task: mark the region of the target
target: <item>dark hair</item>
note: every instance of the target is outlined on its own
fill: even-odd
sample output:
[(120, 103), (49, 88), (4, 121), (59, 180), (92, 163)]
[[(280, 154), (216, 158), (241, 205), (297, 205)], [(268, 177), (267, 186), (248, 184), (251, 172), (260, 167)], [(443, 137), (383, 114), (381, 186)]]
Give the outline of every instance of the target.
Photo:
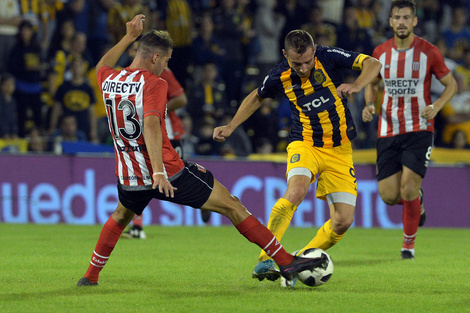
[(30, 46), (31, 47), (36, 51), (41, 49), (39, 41), (37, 32), (35, 28), (31, 22), (27, 20), (23, 20), (18, 27), (17, 39), (19, 40), (19, 44), (23, 47), (25, 43), (23, 41), (22, 37), (21, 32), (24, 28), (28, 28), (32, 30), (33, 34), (31, 39)]
[(35, 29), (34, 28), (33, 24), (29, 21), (27, 20), (23, 20), (18, 27), (19, 31), (20, 30), (23, 28), (27, 27), (31, 29)]
[(305, 53), (308, 47), (314, 47), (314, 41), (311, 35), (307, 32), (303, 30), (298, 30), (293, 30), (289, 32), (285, 38), (284, 45), (286, 51), (293, 49), (296, 53), (301, 54)]
[(155, 53), (155, 49), (159, 49), (162, 52), (167, 52), (173, 48), (173, 41), (167, 31), (154, 30), (148, 32), (140, 38), (138, 47), (138, 51), (146, 55)]
[(6, 81), (11, 79), (15, 79), (14, 75), (11, 75), (13, 74), (6, 72), (4, 72), (0, 74), (0, 84), (2, 84)]
[(391, 16), (394, 9), (396, 8), (400, 9), (405, 8), (407, 7), (411, 9), (414, 16), (416, 15), (416, 4), (414, 0), (395, 0), (391, 2), (390, 15)]

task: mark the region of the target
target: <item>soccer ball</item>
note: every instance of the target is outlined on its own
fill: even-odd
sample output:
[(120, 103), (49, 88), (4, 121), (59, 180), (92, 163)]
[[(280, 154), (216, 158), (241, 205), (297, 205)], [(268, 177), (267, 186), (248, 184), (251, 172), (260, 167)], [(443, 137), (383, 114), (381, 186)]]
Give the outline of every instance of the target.
[(333, 262), (331, 258), (328, 253), (321, 249), (317, 248), (311, 248), (302, 252), (298, 256), (306, 258), (319, 258), (324, 254), (327, 258), (327, 262), (326, 266), (319, 267), (314, 269), (313, 271), (307, 270), (300, 272), (297, 276), (300, 281), (306, 285), (312, 287), (316, 286), (320, 286), (326, 283), (332, 276), (334, 267)]

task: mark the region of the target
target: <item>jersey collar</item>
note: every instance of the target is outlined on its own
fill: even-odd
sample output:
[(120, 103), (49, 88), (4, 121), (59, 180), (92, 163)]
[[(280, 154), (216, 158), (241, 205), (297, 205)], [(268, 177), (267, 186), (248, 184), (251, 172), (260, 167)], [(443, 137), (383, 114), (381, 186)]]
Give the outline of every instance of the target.
[(392, 48), (395, 50), (400, 51), (404, 51), (414, 48), (414, 47), (416, 44), (418, 40), (418, 37), (415, 33), (414, 35), (414, 39), (409, 48), (404, 50), (398, 50), (396, 45), (395, 38), (396, 37), (392, 37), (391, 41), (392, 45)]

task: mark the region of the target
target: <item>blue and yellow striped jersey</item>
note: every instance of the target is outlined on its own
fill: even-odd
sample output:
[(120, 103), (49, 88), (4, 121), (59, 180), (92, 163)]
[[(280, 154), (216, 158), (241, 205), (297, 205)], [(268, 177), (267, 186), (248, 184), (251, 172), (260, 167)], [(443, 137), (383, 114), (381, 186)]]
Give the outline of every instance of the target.
[(331, 148), (349, 142), (357, 136), (356, 129), (350, 112), (347, 106), (347, 99), (342, 99), (337, 96), (336, 88), (343, 83), (343, 69), (362, 70), (362, 63), (369, 56), (360, 53), (344, 50), (340, 48), (324, 46), (317, 46), (314, 58), (315, 65), (308, 77), (302, 78), (292, 69), (286, 59), (276, 65), (266, 77), (258, 90), (258, 95), (262, 98), (274, 98), (278, 96), (283, 96), (288, 98), (292, 111), (292, 125), (289, 137), (289, 142), (296, 141), (303, 141), (308, 142), (317, 147)]

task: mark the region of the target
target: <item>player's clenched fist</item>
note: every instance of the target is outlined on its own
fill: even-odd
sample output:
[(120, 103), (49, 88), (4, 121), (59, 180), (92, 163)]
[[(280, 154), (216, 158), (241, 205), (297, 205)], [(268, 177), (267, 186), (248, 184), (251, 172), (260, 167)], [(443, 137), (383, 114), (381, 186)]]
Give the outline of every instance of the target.
[(126, 23), (126, 31), (127, 35), (131, 37), (135, 40), (138, 36), (139, 37), (143, 30), (143, 23), (145, 20), (145, 15), (141, 14), (138, 14), (130, 21)]
[(372, 104), (367, 104), (364, 108), (362, 112), (362, 119), (364, 122), (368, 122), (372, 121), (373, 117), (373, 116), (375, 113), (375, 106)]
[(218, 142), (224, 142), (226, 138), (230, 136), (232, 132), (228, 126), (219, 126), (221, 127), (216, 127), (213, 132), (213, 139)]

